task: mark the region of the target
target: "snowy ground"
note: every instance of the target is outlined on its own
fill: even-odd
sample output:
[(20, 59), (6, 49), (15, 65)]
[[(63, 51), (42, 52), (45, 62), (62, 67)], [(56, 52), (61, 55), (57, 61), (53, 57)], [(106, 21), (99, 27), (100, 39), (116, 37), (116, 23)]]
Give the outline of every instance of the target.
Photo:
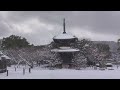
[(6, 73), (0, 73), (0, 79), (120, 79), (120, 68), (117, 69), (117, 67), (114, 67), (114, 70), (102, 70), (104, 71), (98, 70), (89, 69), (83, 70), (73, 70), (67, 69), (51, 70), (43, 69), (39, 68), (35, 68), (31, 70), (31, 72), (30, 74), (28, 68), (26, 68), (26, 72), (24, 76), (23, 73), (23, 67), (17, 68), (17, 71), (15, 71), (14, 67), (10, 67), (8, 69), (9, 71), (9, 75), (7, 76), (6, 77)]

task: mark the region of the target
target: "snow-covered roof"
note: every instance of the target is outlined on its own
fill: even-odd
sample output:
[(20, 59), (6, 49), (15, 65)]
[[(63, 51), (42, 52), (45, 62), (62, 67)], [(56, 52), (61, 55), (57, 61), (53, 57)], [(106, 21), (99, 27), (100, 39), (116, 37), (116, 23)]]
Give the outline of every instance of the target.
[(76, 37), (70, 34), (66, 33), (61, 33), (63, 34), (60, 34), (54, 37), (53, 39), (71, 39), (76, 38)]
[(112, 65), (112, 63), (108, 63), (105, 65)]
[(2, 55), (3, 54), (0, 50), (0, 54)]
[(3, 57), (7, 58), (5, 59), (10, 59), (8, 56), (4, 55), (0, 56)]
[(58, 47), (61, 49), (70, 49), (70, 47)]
[(62, 49), (64, 48), (60, 49), (53, 49), (50, 51), (55, 52), (78, 52), (80, 50), (78, 49), (71, 49), (73, 48), (67, 49)]
[(98, 65), (99, 67), (99, 64), (95, 64)]

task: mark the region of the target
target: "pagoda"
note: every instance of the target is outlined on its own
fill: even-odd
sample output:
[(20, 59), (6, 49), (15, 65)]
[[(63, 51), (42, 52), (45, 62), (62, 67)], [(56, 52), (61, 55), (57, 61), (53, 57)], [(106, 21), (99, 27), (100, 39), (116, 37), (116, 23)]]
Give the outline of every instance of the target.
[(80, 51), (79, 50), (79, 49), (71, 47), (71, 44), (73, 44), (78, 41), (78, 38), (77, 37), (67, 33), (66, 31), (66, 27), (64, 26), (66, 26), (65, 21), (65, 19), (63, 19), (63, 33), (62, 33), (58, 35), (53, 37), (54, 44), (55, 43), (56, 43), (58, 47), (59, 48), (52, 49), (51, 51), (59, 54), (61, 59), (62, 59), (62, 67), (65, 68), (63, 67), (67, 68), (71, 67), (70, 66), (75, 53)]

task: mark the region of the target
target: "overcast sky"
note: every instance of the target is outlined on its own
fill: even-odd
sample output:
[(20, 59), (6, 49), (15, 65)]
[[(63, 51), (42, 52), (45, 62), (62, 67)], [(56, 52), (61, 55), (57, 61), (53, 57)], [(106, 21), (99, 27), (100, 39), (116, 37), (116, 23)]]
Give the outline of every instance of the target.
[(10, 34), (19, 35), (26, 38), (31, 44), (40, 45), (47, 44), (51, 42), (53, 37), (63, 31), (63, 18), (66, 18), (66, 31), (70, 33), (71, 33), (79, 38), (90, 38), (91, 40), (110, 41), (117, 41), (118, 38), (120, 38), (120, 12), (118, 11), (0, 11), (0, 38), (6, 37), (12, 35)]

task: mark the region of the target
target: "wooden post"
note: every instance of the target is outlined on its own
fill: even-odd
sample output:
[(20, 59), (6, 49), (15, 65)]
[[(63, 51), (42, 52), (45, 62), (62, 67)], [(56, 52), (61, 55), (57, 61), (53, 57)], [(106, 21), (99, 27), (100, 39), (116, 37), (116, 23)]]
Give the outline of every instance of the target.
[(23, 68), (23, 76), (25, 73), (25, 68)]
[(29, 68), (29, 73), (31, 73), (31, 68)]
[(97, 70), (97, 68), (98, 67), (94, 66), (94, 70)]
[(8, 69), (7, 71), (7, 77), (8, 75)]
[(107, 70), (107, 65), (106, 68)]
[(16, 72), (16, 68), (15, 66), (15, 70)]
[(119, 66), (117, 64), (117, 70)]

